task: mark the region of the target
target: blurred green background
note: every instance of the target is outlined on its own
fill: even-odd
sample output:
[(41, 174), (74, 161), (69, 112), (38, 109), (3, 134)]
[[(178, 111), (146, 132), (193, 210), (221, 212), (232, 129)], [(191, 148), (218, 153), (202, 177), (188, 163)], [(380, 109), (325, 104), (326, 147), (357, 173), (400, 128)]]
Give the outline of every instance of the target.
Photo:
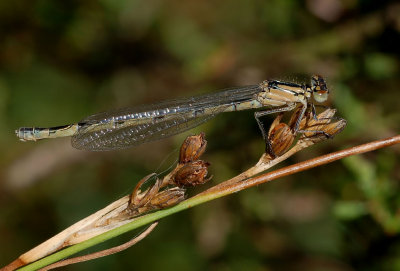
[[(149, 173), (166, 169), (177, 157), (177, 149), (186, 135), (205, 130), (209, 146), (204, 158), (211, 163), (210, 171), (214, 182), (220, 182), (238, 174), (255, 163), (265, 147), (251, 111), (225, 114), (187, 133), (134, 148), (114, 152), (92, 153), (74, 150), (67, 139), (27, 143), (18, 142), (12, 131), (21, 126), (55, 126), (75, 122), (93, 113), (113, 108), (205, 93), (227, 87), (258, 83), (265, 79), (277, 79), (308, 83), (311, 74), (318, 73), (326, 77), (332, 94), (328, 105), (337, 108), (340, 115), (349, 121), (346, 130), (334, 139), (305, 150), (280, 165), (287, 165), (336, 150), (397, 134), (400, 130), (400, 5), (394, 1), (352, 0), (268, 0), (171, 1), (151, 0), (49, 1), (0, 1), (0, 267), (70, 225), (131, 191), (137, 181)], [(400, 270), (400, 193), (399, 145), (359, 156), (349, 158), (242, 192), (166, 218), (149, 237), (134, 247), (116, 255), (69, 267), (64, 270), (392, 270)], [(130, 233), (91, 250), (98, 250), (123, 242), (135, 234)]]

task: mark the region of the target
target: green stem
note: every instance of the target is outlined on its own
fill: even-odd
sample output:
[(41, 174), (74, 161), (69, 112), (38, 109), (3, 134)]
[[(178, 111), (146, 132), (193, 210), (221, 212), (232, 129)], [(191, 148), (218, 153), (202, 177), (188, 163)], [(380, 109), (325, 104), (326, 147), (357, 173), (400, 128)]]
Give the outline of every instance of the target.
[(276, 170), (271, 172), (260, 175), (256, 177), (222, 187), (216, 190), (211, 189), (195, 196), (173, 207), (145, 215), (129, 223), (83, 242), (64, 249), (26, 266), (19, 270), (36, 270), (70, 256), (87, 248), (98, 244), (117, 236), (145, 225), (159, 220), (170, 215), (193, 207), (198, 205), (239, 191), (251, 187), (285, 176), (338, 160), (352, 155), (359, 154), (400, 143), (400, 134), (393, 137), (368, 143), (325, 155)]
[(211, 200), (224, 196), (225, 193), (214, 193), (197, 197), (193, 197), (173, 207), (145, 215), (129, 223), (83, 242), (66, 248), (62, 250), (21, 268), (18, 270), (36, 270), (75, 254), (85, 249), (93, 246), (130, 231), (159, 220), (172, 214), (182, 211)]

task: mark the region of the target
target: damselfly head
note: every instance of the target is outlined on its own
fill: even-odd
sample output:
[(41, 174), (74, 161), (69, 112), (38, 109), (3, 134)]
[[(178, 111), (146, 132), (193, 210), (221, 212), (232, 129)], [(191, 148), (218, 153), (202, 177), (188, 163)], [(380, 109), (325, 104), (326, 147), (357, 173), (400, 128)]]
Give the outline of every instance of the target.
[(318, 75), (313, 75), (311, 81), (311, 87), (313, 94), (313, 99), (319, 103), (325, 102), (328, 99), (329, 91), (326, 85), (326, 83), (322, 76)]

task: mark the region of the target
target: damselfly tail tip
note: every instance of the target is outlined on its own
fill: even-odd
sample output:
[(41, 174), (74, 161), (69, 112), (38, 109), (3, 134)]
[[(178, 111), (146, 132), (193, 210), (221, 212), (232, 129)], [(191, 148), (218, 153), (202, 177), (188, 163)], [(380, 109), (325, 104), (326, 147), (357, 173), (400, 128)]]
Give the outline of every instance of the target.
[(31, 137), (27, 137), (27, 132), (33, 131), (32, 130), (32, 128), (24, 127), (20, 127), (19, 129), (15, 130), (15, 134), (19, 140), (25, 142), (31, 139), (29, 138)]
[(21, 137), (21, 132), (20, 134), (21, 128), (20, 128), (15, 130), (15, 134), (20, 141), (26, 141), (22, 138), (24, 137)]

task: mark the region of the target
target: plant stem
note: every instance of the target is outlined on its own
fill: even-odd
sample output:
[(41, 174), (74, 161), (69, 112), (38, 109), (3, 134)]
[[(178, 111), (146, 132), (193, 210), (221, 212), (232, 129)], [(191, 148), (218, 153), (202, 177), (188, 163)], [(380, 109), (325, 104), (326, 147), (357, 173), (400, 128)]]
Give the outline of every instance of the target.
[(352, 155), (359, 154), (400, 143), (400, 134), (393, 137), (368, 143), (332, 153), (315, 158), (289, 166), (252, 178), (234, 183), (227, 181), (228, 185), (224, 186), (220, 186), (216, 189), (211, 188), (189, 199), (188, 199), (173, 207), (145, 215), (129, 223), (83, 242), (64, 249), (26, 266), (19, 270), (36, 270), (50, 264), (70, 256), (85, 249), (103, 242), (107, 240), (145, 225), (160, 220), (160, 219), (181, 211), (218, 198), (267, 182), (289, 175), (299, 172), (307, 170), (314, 167), (323, 165)]

